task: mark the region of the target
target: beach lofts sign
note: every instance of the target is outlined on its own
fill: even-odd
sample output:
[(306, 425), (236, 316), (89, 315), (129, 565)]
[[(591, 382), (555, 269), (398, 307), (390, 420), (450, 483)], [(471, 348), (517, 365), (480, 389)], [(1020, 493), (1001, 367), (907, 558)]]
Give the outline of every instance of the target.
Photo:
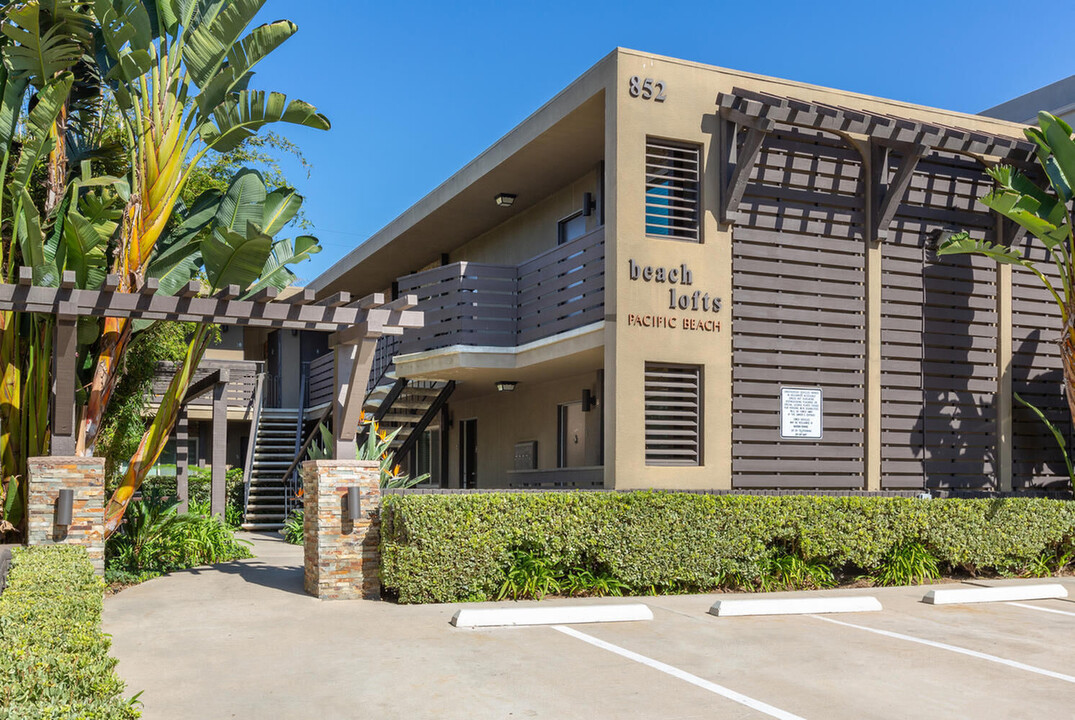
[(647, 313), (627, 313), (627, 326), (695, 332), (715, 333), (721, 331), (720, 317), (713, 317), (721, 311), (722, 301), (720, 297), (702, 289), (693, 289), (694, 273), (686, 263), (667, 267), (638, 264), (634, 259), (628, 259), (628, 279), (632, 282), (649, 283), (666, 286), (667, 308), (662, 307)]

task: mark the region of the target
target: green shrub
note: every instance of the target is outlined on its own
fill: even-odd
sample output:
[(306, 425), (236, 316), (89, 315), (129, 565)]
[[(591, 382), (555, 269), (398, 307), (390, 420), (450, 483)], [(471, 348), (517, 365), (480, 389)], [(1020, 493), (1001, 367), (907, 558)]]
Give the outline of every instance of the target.
[[(225, 477), (226, 490), (225, 523), (232, 528), (240, 528), (245, 512), (245, 484), (243, 478), (243, 468), (234, 467), (227, 470)], [(190, 466), (188, 478), (188, 497), (191, 504), (208, 507), (211, 500), (211, 468)], [(177, 484), (175, 476), (161, 476), (148, 479), (143, 483), (142, 490), (143, 494), (151, 494), (156, 496), (173, 498), (177, 497)]]
[(301, 507), (292, 511), (285, 523), (284, 529), (284, 541), (290, 544), (301, 545), (304, 543), (304, 511)]
[(69, 545), (16, 548), (13, 554), (7, 588), (0, 598), (0, 717), (16, 719), (65, 718), (94, 718), (100, 720), (116, 720), (140, 717), (132, 702), (120, 697), (125, 685), (114, 673), (116, 660), (109, 656), (110, 640), (100, 629), (103, 583), (95, 575), (84, 548)]
[(920, 542), (912, 541), (894, 548), (884, 560), (876, 575), (878, 584), (886, 586), (921, 584), (940, 578), (941, 574), (936, 557)]
[(821, 585), (826, 577), (821, 567), (832, 571), (876, 575), (895, 549), (917, 541), (927, 548), (941, 565), (953, 570), (993, 572), (1026, 567), (1044, 552), (1052, 552), (1074, 533), (1075, 502), (1017, 497), (999, 500), (856, 497), (715, 495), (660, 492), (598, 493), (568, 492), (535, 494), (499, 493), (464, 495), (388, 495), (382, 506), (382, 575), (384, 586), (403, 602), (447, 602), (496, 598), (505, 580), (505, 569), (513, 566), (513, 553), (521, 548), (555, 567), (601, 568), (633, 592), (677, 592), (733, 586), (757, 587), (774, 574), (773, 561), (785, 552), (821, 565), (807, 572), (802, 568), (784, 568), (809, 585)]
[(130, 503), (122, 529), (106, 541), (107, 579), (111, 582), (123, 582), (135, 578), (137, 582), (174, 570), (250, 557), (249, 542), (235, 538), (233, 532), (216, 517), (208, 516), (208, 504), (202, 505), (192, 499), (189, 513), (177, 514), (177, 501), (149, 492), (139, 501)]

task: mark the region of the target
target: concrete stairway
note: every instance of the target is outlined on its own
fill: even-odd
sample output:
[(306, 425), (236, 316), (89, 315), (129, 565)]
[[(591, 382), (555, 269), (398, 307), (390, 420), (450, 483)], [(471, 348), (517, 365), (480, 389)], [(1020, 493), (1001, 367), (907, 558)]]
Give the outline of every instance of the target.
[(255, 436), (254, 455), (252, 462), (249, 492), (243, 529), (252, 531), (273, 530), (282, 528), (286, 519), (284, 473), (292, 463), (296, 447), (296, 426), (298, 409), (263, 408)]

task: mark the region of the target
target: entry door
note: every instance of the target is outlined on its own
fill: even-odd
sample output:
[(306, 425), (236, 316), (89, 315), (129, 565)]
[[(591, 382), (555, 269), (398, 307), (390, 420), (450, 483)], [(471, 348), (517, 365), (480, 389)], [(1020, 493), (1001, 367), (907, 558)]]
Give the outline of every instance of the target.
[(564, 468), (586, 466), (586, 424), (581, 402), (574, 402), (559, 405), (559, 466)]
[(460, 468), (461, 488), (477, 488), (477, 460), (476, 419), (469, 419), (460, 421)]

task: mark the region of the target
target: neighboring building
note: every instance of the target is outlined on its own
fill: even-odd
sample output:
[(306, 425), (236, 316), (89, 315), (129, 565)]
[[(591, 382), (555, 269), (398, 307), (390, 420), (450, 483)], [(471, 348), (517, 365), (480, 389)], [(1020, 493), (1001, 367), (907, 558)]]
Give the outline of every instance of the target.
[[(368, 409), (387, 427), (400, 427), (398, 456), (413, 473), (432, 473), (432, 484), (448, 487), (893, 490), (1030, 488), (1067, 478), (1051, 436), (1029, 411), (1013, 407), (1012, 388), (1067, 428), (1050, 303), (1031, 278), (981, 258), (936, 258), (931, 250), (943, 234), (963, 227), (979, 238), (998, 238), (1010, 231), (975, 200), (989, 189), (984, 163), (1029, 164), (1031, 149), (1016, 124), (617, 49), (448, 180), (310, 284), (323, 299), (335, 293), (417, 295), (427, 327), (382, 340), (369, 383)], [(256, 338), (247, 332), (246, 359), (264, 360), (278, 407), (301, 407), (306, 428), (334, 400), (333, 353), (278, 332)]]
[(1075, 123), (1075, 75), (1068, 77), (985, 110), (979, 113), (984, 116), (1025, 124), (1036, 123), (1038, 112), (1044, 110), (1064, 119), (1070, 124)]

